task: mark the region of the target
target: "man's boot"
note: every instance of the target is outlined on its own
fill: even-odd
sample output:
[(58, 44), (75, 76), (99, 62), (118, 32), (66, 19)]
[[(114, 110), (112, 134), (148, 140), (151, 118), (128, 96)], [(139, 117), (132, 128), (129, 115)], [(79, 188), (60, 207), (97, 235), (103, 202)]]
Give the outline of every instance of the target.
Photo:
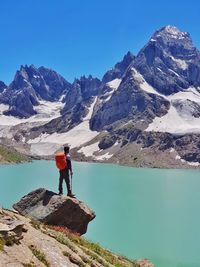
[(74, 196), (76, 195), (72, 194), (71, 190), (69, 190), (67, 196), (74, 198), (76, 197)]

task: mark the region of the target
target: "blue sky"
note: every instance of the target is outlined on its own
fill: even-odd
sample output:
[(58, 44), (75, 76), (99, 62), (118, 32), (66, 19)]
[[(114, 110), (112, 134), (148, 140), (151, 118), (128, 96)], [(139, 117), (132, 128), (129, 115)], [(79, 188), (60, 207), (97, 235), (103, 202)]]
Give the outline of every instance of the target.
[(0, 0), (0, 27), (1, 31), (0, 52), (0, 79), (7, 83), (11, 82), (17, 69), (23, 64), (33, 64), (38, 67), (42, 65), (54, 69), (68, 80), (72, 82), (75, 77), (92, 74), (94, 76), (101, 78), (103, 74), (122, 58), (127, 51), (132, 51), (135, 55), (143, 47), (153, 33), (158, 29), (166, 25), (174, 25), (184, 31), (190, 32), (195, 45), (200, 49), (200, 1), (172, 0), (165, 1), (159, 0), (141, 0), (137, 1), (133, 0)]

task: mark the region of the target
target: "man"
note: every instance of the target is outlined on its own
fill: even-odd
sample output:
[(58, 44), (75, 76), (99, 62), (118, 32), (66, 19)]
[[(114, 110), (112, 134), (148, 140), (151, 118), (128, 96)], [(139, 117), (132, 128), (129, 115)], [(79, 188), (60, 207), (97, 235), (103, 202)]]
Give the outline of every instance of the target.
[(64, 153), (66, 158), (67, 166), (65, 169), (58, 171), (60, 172), (59, 183), (59, 194), (63, 194), (63, 186), (62, 188), (63, 183), (63, 179), (64, 179), (67, 187), (67, 196), (74, 197), (74, 195), (72, 193), (70, 183), (70, 174), (72, 177), (73, 173), (72, 170), (72, 166), (71, 159), (69, 153), (69, 146), (65, 146), (64, 149)]

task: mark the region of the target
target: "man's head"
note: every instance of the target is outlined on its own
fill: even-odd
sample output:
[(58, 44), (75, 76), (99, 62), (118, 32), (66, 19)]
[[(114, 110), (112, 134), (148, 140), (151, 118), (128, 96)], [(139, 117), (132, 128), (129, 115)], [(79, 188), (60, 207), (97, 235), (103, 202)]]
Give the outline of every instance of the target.
[(65, 154), (69, 153), (69, 151), (70, 147), (67, 145), (65, 146), (64, 147), (64, 152)]

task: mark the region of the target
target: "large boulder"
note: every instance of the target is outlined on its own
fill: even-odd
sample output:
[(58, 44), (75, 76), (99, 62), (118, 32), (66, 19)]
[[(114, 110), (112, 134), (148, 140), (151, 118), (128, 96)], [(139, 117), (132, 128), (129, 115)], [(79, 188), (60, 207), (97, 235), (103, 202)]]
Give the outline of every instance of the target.
[(95, 218), (95, 213), (90, 209), (82, 202), (75, 198), (71, 198), (63, 195), (59, 195), (53, 192), (47, 190), (43, 188), (40, 188), (31, 192), (25, 196), (17, 203), (13, 205), (13, 208), (19, 212), (20, 214), (40, 221), (51, 225), (62, 226), (66, 227), (72, 231), (80, 234), (81, 235), (86, 233), (88, 223)]

